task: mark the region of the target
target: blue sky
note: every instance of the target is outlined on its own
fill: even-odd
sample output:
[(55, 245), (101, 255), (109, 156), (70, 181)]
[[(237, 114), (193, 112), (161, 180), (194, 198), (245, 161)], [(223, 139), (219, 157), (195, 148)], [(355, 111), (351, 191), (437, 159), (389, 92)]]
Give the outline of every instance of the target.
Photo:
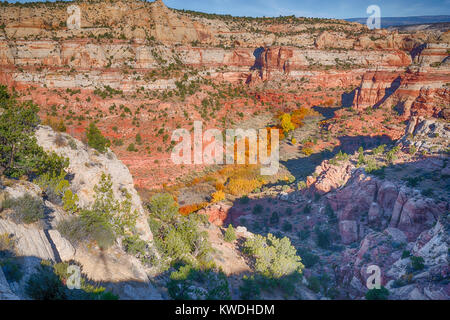
[[(268, 16), (291, 15), (311, 17), (340, 18), (367, 17), (366, 9), (369, 5), (376, 4), (381, 8), (381, 17), (396, 17), (426, 15), (450, 15), (450, 0), (344, 0), (163, 0), (169, 8), (183, 9), (222, 14), (229, 14), (237, 16)], [(34, 2), (27, 0), (22, 0), (18, 2)]]

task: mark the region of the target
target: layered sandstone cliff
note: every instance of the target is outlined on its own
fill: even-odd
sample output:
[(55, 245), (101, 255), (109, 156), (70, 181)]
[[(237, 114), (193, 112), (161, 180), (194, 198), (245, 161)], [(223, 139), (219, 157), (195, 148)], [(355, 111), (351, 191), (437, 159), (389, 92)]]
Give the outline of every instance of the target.
[[(169, 154), (152, 145), (150, 141), (159, 140), (153, 133), (160, 130), (152, 112), (170, 111), (172, 118), (178, 110), (192, 114), (192, 119), (180, 119), (187, 123), (200, 118), (200, 113), (191, 110), (199, 105), (211, 89), (207, 85), (190, 93), (186, 100), (172, 98), (181, 80), (184, 85), (199, 82), (225, 87), (230, 84), (248, 91), (247, 96), (254, 96), (252, 109), (245, 108), (250, 114), (261, 108), (263, 103), (272, 103), (277, 109), (300, 103), (309, 107), (330, 101), (336, 104), (361, 110), (371, 107), (395, 106), (404, 121), (411, 115), (438, 115), (448, 117), (449, 94), (448, 89), (450, 69), (448, 62), (449, 34), (437, 31), (409, 33), (383, 30), (368, 30), (364, 25), (331, 19), (315, 19), (290, 17), (272, 18), (241, 18), (182, 11), (169, 8), (160, 0), (150, 3), (139, 1), (81, 1), (72, 3), (81, 7), (81, 29), (69, 29), (66, 24), (68, 3), (0, 4), (0, 82), (15, 88), (23, 95), (23, 99), (32, 99), (41, 106), (41, 114), (44, 119), (57, 111), (67, 122), (68, 132), (80, 138), (93, 112), (99, 112), (105, 116), (97, 116), (104, 134), (111, 139), (124, 139), (125, 148), (113, 147), (119, 157), (129, 166), (139, 187), (152, 188), (172, 181), (165, 177), (156, 182), (151, 177), (169, 172), (178, 179), (179, 175), (168, 168), (156, 173), (155, 161), (167, 163)], [(149, 154), (140, 156), (125, 149), (140, 129), (135, 127), (137, 121), (147, 128), (144, 134)], [(114, 105), (127, 107), (134, 114), (123, 117), (107, 112)], [(220, 101), (225, 111), (228, 106), (248, 107), (250, 101)], [(114, 96), (102, 96), (104, 89), (117, 90)], [(110, 131), (112, 127), (126, 128), (120, 133)], [(281, 101), (276, 97), (280, 92), (288, 101)], [(149, 111), (145, 114), (139, 112), (145, 105)]]

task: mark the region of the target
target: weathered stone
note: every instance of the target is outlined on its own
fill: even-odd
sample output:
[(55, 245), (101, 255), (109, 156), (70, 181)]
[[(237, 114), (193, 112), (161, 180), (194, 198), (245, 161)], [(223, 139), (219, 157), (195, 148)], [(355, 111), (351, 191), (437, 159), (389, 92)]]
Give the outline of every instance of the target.
[(377, 224), (377, 225), (381, 222), (382, 212), (383, 214), (382, 209), (378, 203), (374, 202), (373, 202), (370, 207), (368, 213), (368, 222), (372, 224)]
[(391, 217), (395, 202), (398, 196), (398, 192), (397, 188), (394, 183), (393, 183), (389, 181), (383, 181), (380, 186), (378, 191), (377, 198), (377, 202), (383, 210), (383, 215), (386, 217)]
[(448, 232), (446, 232), (444, 226), (439, 222), (431, 229), (423, 232), (418, 238), (412, 250), (413, 254), (423, 257), (425, 261), (425, 264), (430, 266), (435, 265), (444, 264), (448, 264), (448, 254), (449, 246), (448, 242), (449, 238)]
[(61, 234), (56, 230), (49, 230), (48, 232), (50, 237), (58, 252), (59, 256), (60, 257), (62, 261), (69, 261), (73, 259), (75, 255), (75, 250), (69, 241), (61, 236)]
[(115, 198), (121, 201), (125, 200), (123, 191), (125, 190), (131, 195), (132, 209), (137, 211), (138, 215), (136, 226), (143, 240), (152, 241), (152, 234), (148, 225), (143, 207), (140, 199), (134, 187), (133, 179), (127, 167), (110, 151), (104, 154), (102, 154), (86, 146), (81, 142), (73, 138), (66, 134), (61, 134), (63, 138), (76, 144), (76, 148), (73, 148), (68, 145), (57, 146), (54, 142), (57, 133), (49, 128), (41, 125), (36, 132), (37, 142), (47, 151), (54, 152), (70, 159), (70, 163), (67, 171), (74, 176), (71, 182), (71, 187), (79, 198), (79, 203), (81, 207), (88, 207), (94, 202), (94, 186), (98, 184), (103, 173), (111, 176), (112, 186)]
[(358, 225), (356, 221), (346, 220), (339, 222), (339, 230), (343, 244), (349, 244), (358, 240)]
[(32, 257), (42, 259), (55, 261), (53, 250), (43, 230), (30, 226), (19, 225), (7, 220), (0, 219), (0, 234), (12, 234), (17, 241), (16, 246), (17, 256)]
[(385, 234), (391, 237), (393, 241), (395, 241), (401, 243), (405, 243), (407, 242), (407, 238), (405, 234), (399, 229), (391, 227), (387, 227), (383, 232)]

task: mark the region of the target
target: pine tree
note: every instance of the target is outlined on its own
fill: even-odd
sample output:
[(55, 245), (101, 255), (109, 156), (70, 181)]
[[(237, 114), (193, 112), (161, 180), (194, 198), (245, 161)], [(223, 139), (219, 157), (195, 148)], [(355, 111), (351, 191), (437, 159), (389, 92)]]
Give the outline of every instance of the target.
[(62, 158), (53, 153), (48, 155), (37, 143), (34, 133), (40, 121), (38, 114), (39, 108), (31, 102), (18, 103), (8, 92), (6, 86), (0, 86), (0, 171), (9, 176), (16, 178), (26, 175), (39, 175), (49, 171), (58, 174), (68, 165), (68, 160)]
[(357, 165), (359, 166), (365, 164), (365, 162), (364, 151), (362, 147), (361, 146), (358, 150), (358, 152), (359, 152)]
[(88, 143), (89, 146), (93, 148), (102, 153), (106, 152), (108, 147), (110, 147), (111, 144), (109, 140), (103, 136), (101, 132), (96, 126), (94, 123), (90, 123), (90, 124), (86, 131), (86, 135)]
[(227, 229), (224, 236), (224, 240), (227, 242), (232, 242), (237, 239), (235, 231), (232, 225), (230, 223)]

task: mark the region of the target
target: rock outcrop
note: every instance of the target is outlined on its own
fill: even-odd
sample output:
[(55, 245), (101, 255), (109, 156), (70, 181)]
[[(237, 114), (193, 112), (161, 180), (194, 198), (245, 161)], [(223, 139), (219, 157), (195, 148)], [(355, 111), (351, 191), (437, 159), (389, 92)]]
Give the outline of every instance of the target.
[[(69, 159), (70, 163), (67, 169), (68, 173), (72, 176), (71, 181), (71, 185), (72, 191), (78, 195), (81, 207), (89, 207), (94, 201), (92, 189), (94, 191), (94, 186), (98, 184), (103, 173), (111, 176), (112, 186), (115, 198), (121, 201), (125, 200), (124, 193), (125, 189), (131, 197), (132, 210), (136, 210), (139, 215), (136, 226), (143, 240), (148, 241), (152, 241), (152, 235), (146, 220), (145, 212), (140, 199), (134, 187), (133, 179), (128, 169), (116, 156), (113, 152), (109, 151), (105, 154), (101, 154), (93, 149), (88, 147), (79, 141), (66, 134), (54, 132), (51, 128), (42, 126), (38, 128), (36, 135), (38, 143), (48, 152), (55, 152), (60, 155)], [(55, 142), (57, 137), (65, 142), (58, 146)]]
[[(117, 244), (107, 250), (101, 250), (95, 246), (86, 246), (80, 243), (75, 246), (62, 236), (56, 229), (58, 222), (67, 218), (69, 214), (63, 211), (62, 208), (44, 199), (45, 211), (45, 217), (40, 221), (29, 225), (17, 224), (9, 219), (7, 211), (3, 211), (0, 217), (0, 234), (6, 234), (14, 239), (15, 255), (20, 261), (23, 278), (11, 288), (0, 272), (0, 297), (6, 299), (27, 298), (24, 289), (26, 283), (30, 276), (36, 271), (36, 267), (44, 260), (56, 263), (74, 261), (80, 264), (85, 275), (90, 279), (101, 283), (120, 297), (126, 299), (161, 299), (161, 295), (150, 282), (150, 270), (146, 267), (135, 257), (128, 254)], [(81, 207), (88, 208), (93, 201), (94, 187), (98, 182), (102, 172), (112, 175), (112, 187), (115, 197), (123, 200), (125, 190), (131, 195), (132, 207), (139, 214), (137, 228), (142, 239), (148, 241), (151, 246), (152, 235), (146, 220), (146, 215), (139, 197), (134, 187), (132, 178), (128, 170), (116, 157), (110, 150), (107, 155), (102, 155), (66, 134), (62, 135), (53, 131), (48, 127), (40, 127), (36, 133), (38, 143), (47, 151), (52, 151), (69, 158), (70, 164), (67, 170), (70, 177), (70, 187), (79, 197)], [(12, 199), (28, 194), (36, 198), (42, 198), (43, 194), (38, 186), (29, 182), (11, 180), (1, 193)], [(60, 144), (55, 144), (56, 135), (66, 143)]]
[(417, 192), (405, 186), (397, 185), (390, 181), (383, 181), (366, 176), (364, 173), (358, 172), (348, 181), (346, 186), (333, 193), (326, 195), (332, 207), (337, 213), (338, 217), (341, 222), (340, 227), (341, 233), (344, 243), (350, 243), (355, 241), (361, 239), (360, 226), (365, 222), (361, 222), (365, 214), (367, 217), (367, 222), (372, 226), (385, 228), (389, 226), (400, 229), (407, 234), (409, 240), (414, 239), (423, 231), (429, 228), (437, 221), (438, 217), (445, 213), (448, 208), (448, 203), (442, 202), (437, 202), (422, 196)]
[(448, 112), (448, 104), (450, 100), (449, 91), (447, 86), (448, 80), (449, 70), (444, 68), (440, 69), (433, 68), (429, 69), (419, 69), (413, 72), (411, 71), (406, 73), (400, 72), (378, 71), (368, 71), (363, 77), (354, 98), (353, 107), (360, 110), (368, 108), (379, 108), (383, 106), (390, 107), (396, 107), (401, 117), (407, 119), (412, 115), (419, 115), (429, 117), (435, 117), (439, 116), (444, 117)]

